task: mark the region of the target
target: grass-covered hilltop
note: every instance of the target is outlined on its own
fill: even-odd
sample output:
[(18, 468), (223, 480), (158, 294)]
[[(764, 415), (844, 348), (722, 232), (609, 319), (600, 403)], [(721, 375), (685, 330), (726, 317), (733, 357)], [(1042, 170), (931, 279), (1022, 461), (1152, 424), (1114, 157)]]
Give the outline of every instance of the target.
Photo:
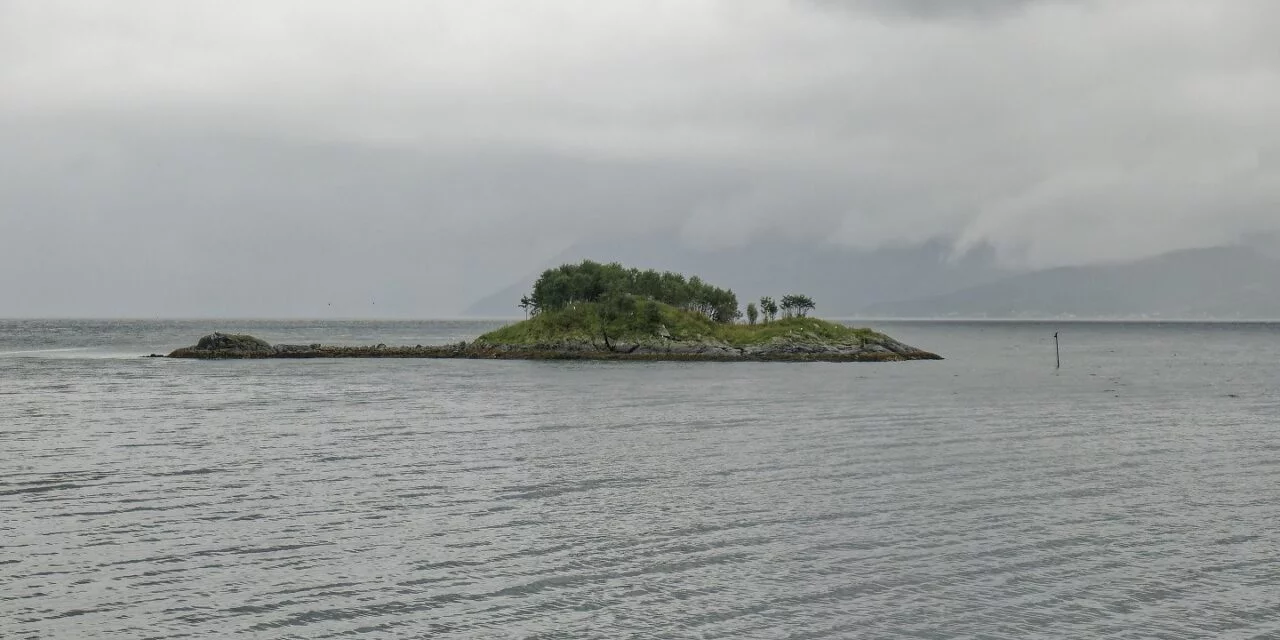
[(528, 313), (527, 320), (484, 334), (473, 343), (474, 347), (510, 351), (548, 352), (613, 358), (660, 359), (869, 360), (935, 359), (939, 357), (903, 344), (869, 329), (857, 329), (807, 316), (817, 305), (803, 294), (784, 295), (778, 303), (768, 296), (741, 309), (734, 292), (682, 274), (626, 268), (617, 263), (605, 264), (588, 261), (547, 270), (536, 281), (530, 294), (523, 297), (518, 305)]
[(776, 302), (768, 296), (741, 308), (734, 292), (682, 274), (627, 268), (617, 263), (605, 264), (588, 261), (546, 270), (536, 281), (531, 292), (519, 301), (527, 319), (484, 334), (470, 343), (440, 346), (388, 347), (358, 347), (311, 345), (272, 345), (251, 336), (218, 333), (202, 338), (197, 345), (173, 351), (169, 357), (214, 359), (241, 358), (398, 357), (542, 359), (778, 361), (888, 361), (941, 359), (934, 354), (908, 346), (880, 333), (807, 317), (817, 304), (805, 294), (785, 294)]

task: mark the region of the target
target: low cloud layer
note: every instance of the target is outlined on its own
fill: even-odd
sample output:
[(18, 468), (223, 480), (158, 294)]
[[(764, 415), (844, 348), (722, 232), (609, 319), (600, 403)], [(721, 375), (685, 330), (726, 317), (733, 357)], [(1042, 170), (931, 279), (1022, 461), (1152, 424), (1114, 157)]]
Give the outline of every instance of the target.
[(1041, 266), (1134, 258), (1183, 247), (1220, 244), (1280, 229), (1280, 54), (1272, 43), (1280, 6), (1267, 0), (997, 1), (924, 2), (739, 0), (382, 2), (268, 1), (230, 8), (224, 3), (153, 0), (127, 4), (18, 0), (0, 6), (0, 315), (314, 315), (447, 315), (582, 237), (675, 229), (684, 242), (713, 248), (778, 235), (865, 248), (948, 236), (963, 248), (989, 242), (1009, 264)]

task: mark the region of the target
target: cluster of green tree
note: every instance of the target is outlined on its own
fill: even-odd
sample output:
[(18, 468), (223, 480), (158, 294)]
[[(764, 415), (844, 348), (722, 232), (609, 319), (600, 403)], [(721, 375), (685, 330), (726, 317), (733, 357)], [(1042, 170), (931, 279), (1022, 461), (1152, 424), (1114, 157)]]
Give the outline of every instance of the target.
[(626, 268), (617, 263), (603, 264), (585, 259), (581, 264), (567, 264), (543, 272), (535, 283), (531, 294), (522, 297), (519, 305), (527, 314), (562, 309), (578, 303), (602, 303), (602, 311), (611, 315), (615, 313), (626, 315), (641, 313), (652, 319), (659, 315), (655, 304), (651, 310), (643, 301), (658, 302), (702, 314), (715, 322), (731, 323), (740, 316), (736, 295), (730, 290), (713, 286), (694, 276), (688, 278), (678, 273)]
[(801, 294), (790, 294), (782, 297), (780, 306), (772, 297), (762, 297), (758, 306), (754, 303), (749, 303), (746, 309), (746, 314), (749, 324), (754, 325), (761, 316), (765, 323), (775, 320), (780, 310), (784, 313), (784, 317), (790, 318), (794, 316), (805, 317), (809, 311), (815, 308), (816, 304), (809, 296)]

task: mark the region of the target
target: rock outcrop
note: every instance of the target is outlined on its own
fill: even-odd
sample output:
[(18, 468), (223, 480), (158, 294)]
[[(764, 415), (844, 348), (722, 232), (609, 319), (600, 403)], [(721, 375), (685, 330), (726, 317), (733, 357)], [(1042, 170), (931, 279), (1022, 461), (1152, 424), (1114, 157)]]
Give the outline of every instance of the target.
[[(250, 335), (242, 334), (227, 334), (218, 332), (200, 338), (196, 345), (175, 351), (170, 357), (243, 358), (270, 357), (276, 354), (276, 348), (265, 341)], [(190, 355), (175, 356), (178, 352), (183, 352)]]
[(478, 340), (470, 346), (472, 350), (510, 354), (561, 354), (565, 357), (607, 359), (680, 360), (813, 361), (879, 361), (941, 359), (938, 355), (915, 348), (881, 334), (858, 339), (832, 340), (804, 332), (798, 332), (792, 335), (782, 336), (761, 344), (736, 346), (715, 338), (703, 337), (680, 339), (658, 336), (641, 340), (619, 340), (608, 345), (600, 340), (575, 338), (531, 344), (504, 344)]

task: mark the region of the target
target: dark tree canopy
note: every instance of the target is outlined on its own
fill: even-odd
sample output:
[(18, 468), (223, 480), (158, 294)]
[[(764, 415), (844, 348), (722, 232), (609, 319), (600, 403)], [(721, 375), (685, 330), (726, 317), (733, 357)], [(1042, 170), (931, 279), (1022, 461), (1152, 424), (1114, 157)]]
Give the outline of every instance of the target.
[(618, 263), (604, 264), (588, 260), (576, 264), (566, 264), (543, 272), (534, 285), (532, 293), (527, 297), (529, 306), (534, 313), (561, 309), (577, 303), (597, 303), (609, 298), (612, 307), (617, 305), (617, 296), (633, 296), (701, 313), (716, 322), (731, 323), (740, 315), (736, 296), (731, 290), (719, 288), (704, 282), (696, 276), (686, 279), (682, 274), (627, 268)]
[(791, 316), (792, 312), (801, 317), (805, 317), (807, 312), (815, 308), (815, 303), (809, 296), (801, 294), (792, 294), (784, 296), (781, 300), (781, 308), (785, 311), (787, 316)]

